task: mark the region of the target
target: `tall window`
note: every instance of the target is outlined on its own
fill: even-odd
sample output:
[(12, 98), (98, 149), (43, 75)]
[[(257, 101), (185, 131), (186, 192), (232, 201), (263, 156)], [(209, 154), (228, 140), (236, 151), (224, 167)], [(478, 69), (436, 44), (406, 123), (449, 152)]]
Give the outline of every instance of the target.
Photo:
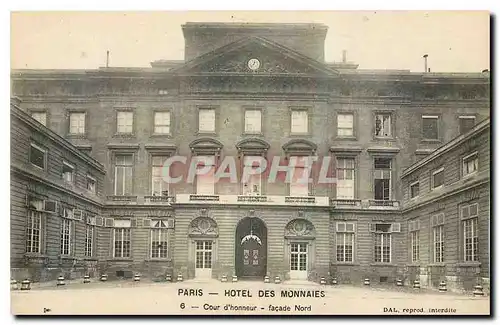
[(157, 134), (170, 134), (171, 115), (170, 112), (155, 112), (154, 115), (154, 133)]
[(337, 222), (336, 227), (336, 253), (338, 262), (353, 262), (354, 258), (354, 245), (355, 227), (354, 223)]
[(443, 167), (433, 171), (431, 175), (431, 189), (434, 189), (442, 187), (444, 184), (444, 169)]
[[(248, 178), (243, 182), (242, 187), (242, 195), (261, 195), (261, 174), (255, 174), (251, 175), (250, 172), (247, 172)], [(257, 167), (257, 157), (251, 156), (244, 156), (244, 169), (253, 169)]]
[(32, 118), (33, 118), (43, 125), (46, 126), (47, 113), (45, 112), (34, 112), (31, 114)]
[(410, 198), (414, 198), (419, 196), (419, 181), (416, 181), (410, 184)]
[(301, 134), (308, 133), (308, 112), (305, 110), (292, 110), (291, 115), (291, 133), (294, 134)]
[(95, 178), (89, 175), (86, 176), (86, 182), (87, 180), (86, 186), (87, 190), (94, 194), (97, 192), (97, 188), (96, 186), (97, 182)]
[(114, 249), (114, 257), (123, 258), (129, 258), (131, 255), (131, 231), (130, 227), (131, 223), (130, 220), (116, 220), (115, 218), (114, 223), (113, 235)]
[(30, 157), (29, 157), (31, 164), (32, 164), (42, 169), (45, 169), (46, 159), (46, 150), (41, 147), (37, 145), (32, 143), (30, 146)]
[(419, 261), (419, 233), (420, 227), (419, 220), (411, 220), (408, 225), (409, 227), (410, 240), (411, 250), (411, 262), (415, 262)]
[(464, 261), (479, 261), (478, 251), (479, 253), (478, 240), (478, 203), (470, 204), (461, 206), (461, 214), (463, 233), (463, 241)]
[(378, 137), (392, 137), (392, 135), (391, 114), (387, 113), (383, 114), (376, 114), (375, 119), (375, 136)]
[(460, 134), (463, 134), (474, 128), (475, 124), (476, 118), (475, 116), (469, 116), (465, 115), (463, 116), (459, 116), (459, 128)]
[(392, 232), (400, 232), (400, 224), (396, 223), (391, 224), (389, 223), (376, 223), (371, 225), (371, 230), (374, 234), (374, 261), (380, 263), (391, 263), (392, 237)]
[(355, 162), (354, 158), (337, 158), (337, 174), (336, 195), (337, 199), (354, 199), (355, 175)]
[(71, 247), (72, 227), (73, 221), (69, 219), (63, 219), (65, 218), (61, 219), (61, 226), (60, 247), (60, 254), (63, 255), (70, 255), (71, 253)]
[(42, 218), (42, 213), (34, 210), (29, 210), (28, 213), (26, 231), (26, 253), (41, 253), (41, 240)]
[(433, 259), (435, 263), (440, 263), (444, 262), (444, 213), (439, 213), (441, 214), (433, 215), (431, 218), (432, 235), (433, 241)]
[(78, 113), (74, 112), (69, 114), (69, 132), (70, 134), (79, 135), (85, 134), (85, 124), (86, 114), (84, 113)]
[(310, 173), (311, 167), (307, 163), (307, 157), (296, 156), (290, 158), (290, 162), (296, 161), (294, 166), (293, 175), (290, 182), (289, 187), (290, 196), (309, 196), (309, 185), (308, 181)]
[(216, 131), (215, 124), (215, 109), (214, 109), (202, 108), (204, 109), (199, 109), (199, 121), (198, 119), (199, 125), (199, 132), (205, 132), (212, 133)]
[(164, 181), (164, 172), (169, 171), (164, 168), (165, 161), (169, 158), (166, 156), (152, 156), (152, 196), (168, 196), (169, 188), (168, 183)]
[(351, 113), (339, 113), (337, 116), (337, 135), (340, 137), (344, 137), (353, 136), (354, 134), (353, 130), (354, 128), (354, 115)]
[(63, 169), (62, 176), (65, 182), (69, 183), (73, 183), (74, 179), (74, 166), (66, 162), (63, 162)]
[(85, 235), (85, 256), (90, 257), (94, 256), (93, 255), (93, 248), (94, 234), (95, 226), (87, 224), (86, 226)]
[(463, 158), (462, 163), (462, 172), (463, 176), (467, 176), (476, 173), (478, 170), (478, 154), (479, 153), (475, 152), (471, 154), (470, 154)]
[(211, 168), (208, 172), (202, 175), (196, 175), (196, 193), (203, 195), (213, 195), (215, 191), (215, 156), (198, 156), (199, 160), (197, 168), (205, 170), (205, 168)]
[(391, 190), (392, 158), (374, 158), (374, 200), (391, 200)]
[(261, 118), (261, 110), (252, 109), (249, 109), (245, 110), (245, 133), (260, 133), (261, 131), (261, 127), (262, 123)]
[(166, 221), (158, 220), (152, 220), (151, 239), (151, 258), (168, 258), (168, 247), (167, 226)]
[(439, 116), (427, 115), (423, 115), (422, 118), (422, 128), (423, 138), (426, 139), (431, 140), (435, 140), (439, 139), (439, 130), (438, 126)]
[(127, 155), (115, 155), (115, 189), (114, 191), (115, 195), (132, 195), (132, 188), (133, 166), (133, 157), (132, 153)]
[(129, 134), (133, 133), (133, 115), (134, 113), (130, 111), (118, 111), (117, 114), (117, 133), (124, 134)]

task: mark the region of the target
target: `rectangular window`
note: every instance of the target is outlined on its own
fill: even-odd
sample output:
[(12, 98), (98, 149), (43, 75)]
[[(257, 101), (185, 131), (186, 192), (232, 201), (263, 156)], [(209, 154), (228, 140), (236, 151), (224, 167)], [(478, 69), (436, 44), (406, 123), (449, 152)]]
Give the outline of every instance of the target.
[(86, 187), (88, 191), (95, 194), (96, 192), (96, 179), (89, 175), (87, 175), (86, 178), (87, 183)]
[(355, 135), (353, 131), (354, 127), (354, 115), (350, 113), (343, 113), (337, 115), (337, 135), (340, 137), (347, 137)]
[(152, 220), (151, 239), (151, 258), (168, 258), (168, 247), (167, 226), (166, 221), (158, 220)]
[(210, 167), (210, 170), (204, 174), (196, 176), (196, 193), (203, 195), (213, 195), (215, 191), (215, 156), (197, 156), (198, 160), (197, 169), (202, 169)]
[(391, 263), (391, 224), (374, 224), (375, 237), (374, 258), (375, 262), (384, 263)]
[(374, 200), (391, 200), (391, 190), (392, 158), (374, 158)]
[(33, 112), (31, 115), (33, 119), (37, 120), (40, 123), (45, 126), (46, 126), (47, 113), (45, 112)]
[(431, 188), (434, 189), (438, 188), (444, 185), (444, 168), (440, 168), (432, 172), (431, 181)]
[(68, 219), (61, 219), (61, 226), (60, 247), (60, 254), (63, 255), (70, 255), (71, 253), (71, 245), (72, 229), (72, 225), (73, 221)]
[(336, 192), (336, 199), (354, 199), (355, 175), (355, 158), (348, 158), (338, 157), (337, 160), (336, 173), (337, 177)]
[(305, 110), (292, 110), (291, 115), (291, 133), (294, 134), (303, 134), (308, 133), (308, 112)]
[(309, 196), (309, 185), (308, 180), (310, 176), (311, 166), (308, 167), (307, 160), (299, 156), (294, 157), (290, 157), (290, 161), (295, 164), (294, 166), (293, 175), (289, 184), (289, 196)]
[(118, 111), (117, 114), (117, 133), (124, 134), (132, 134), (133, 132), (133, 114), (135, 113), (128, 111)]
[(69, 116), (69, 132), (70, 134), (79, 135), (85, 134), (85, 127), (86, 113), (78, 113), (74, 112), (76, 113), (70, 113)]
[(154, 133), (157, 134), (170, 134), (171, 115), (170, 112), (154, 112)]
[(416, 262), (419, 261), (419, 230), (415, 230), (415, 231), (410, 232), (411, 240), (411, 258), (412, 262)]
[(475, 124), (476, 117), (474, 116), (459, 116), (459, 128), (460, 134), (462, 134), (466, 133), (470, 130), (474, 128)]
[(150, 193), (154, 196), (168, 196), (169, 188), (168, 183), (164, 181), (166, 175), (162, 175), (169, 170), (165, 169), (164, 168), (165, 161), (168, 159), (168, 156), (152, 156), (152, 193)]
[(440, 224), (442, 225), (437, 225), (432, 228), (433, 234), (434, 259), (435, 264), (436, 263), (443, 263), (444, 261), (444, 225)]
[(438, 140), (439, 138), (438, 126), (439, 116), (424, 115), (423, 117), (422, 115), (422, 130), (423, 138), (425, 139), (434, 140)]
[(419, 181), (417, 181), (410, 184), (410, 198), (414, 198), (419, 196)]
[(133, 155), (116, 155), (115, 160), (115, 187), (114, 191), (115, 195), (131, 195), (132, 193), (133, 164)]
[(90, 257), (94, 256), (93, 255), (93, 250), (94, 232), (95, 226), (91, 225), (86, 225), (85, 242), (85, 256)]
[(461, 208), (461, 213), (463, 233), (463, 241), (464, 259), (466, 262), (479, 260), (478, 251), (479, 253), (478, 240), (478, 203), (473, 203), (475, 204), (463, 205)]
[(46, 159), (46, 150), (34, 144), (31, 144), (30, 149), (30, 163), (42, 169), (45, 169)]
[(463, 158), (462, 167), (462, 174), (463, 176), (467, 176), (476, 173), (478, 170), (478, 154), (479, 153), (475, 152)]
[(74, 166), (66, 162), (63, 162), (63, 167), (62, 176), (65, 182), (69, 183), (73, 183), (74, 181)]
[(375, 119), (375, 136), (378, 137), (392, 137), (392, 135), (391, 114), (385, 113), (387, 114), (376, 114)]
[(41, 253), (41, 241), (42, 219), (42, 213), (37, 211), (32, 210), (28, 210), (27, 224), (26, 229), (26, 253)]
[(354, 262), (354, 245), (355, 227), (354, 223), (337, 222), (336, 227), (336, 253), (338, 262)]
[[(242, 195), (252, 195), (256, 196), (261, 195), (261, 174), (253, 174), (252, 175), (250, 171), (246, 171), (246, 175), (248, 175), (248, 179), (243, 180), (242, 189)], [(246, 169), (250, 170), (257, 167), (258, 162), (260, 157), (252, 156), (245, 156), (243, 164), (244, 164), (244, 174)]]
[(131, 228), (113, 228), (114, 248), (114, 258), (129, 258), (131, 251)]
[(261, 127), (262, 123), (261, 118), (261, 110), (250, 109), (246, 109), (248, 110), (245, 110), (245, 133), (261, 133)]
[(199, 109), (199, 132), (207, 132), (212, 133), (216, 131), (215, 122), (215, 109)]

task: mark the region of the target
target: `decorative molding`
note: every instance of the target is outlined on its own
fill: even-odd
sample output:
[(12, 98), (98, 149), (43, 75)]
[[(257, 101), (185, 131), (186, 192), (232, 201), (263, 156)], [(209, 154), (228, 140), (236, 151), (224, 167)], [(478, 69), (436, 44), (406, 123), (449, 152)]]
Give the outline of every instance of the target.
[(206, 217), (199, 217), (190, 222), (189, 228), (189, 236), (218, 236), (218, 228), (216, 223), (213, 219)]
[(315, 153), (317, 149), (317, 145), (314, 143), (308, 140), (304, 139), (293, 139), (291, 140), (290, 140), (282, 146), (282, 148), (288, 156), (289, 155), (299, 154), (305, 155), (303, 154), (310, 155), (315, 154)]
[(285, 237), (292, 237), (296, 238), (299, 237), (301, 238), (306, 237), (311, 238), (315, 238), (316, 234), (315, 228), (312, 223), (308, 220), (304, 219), (295, 219), (290, 221), (285, 228)]

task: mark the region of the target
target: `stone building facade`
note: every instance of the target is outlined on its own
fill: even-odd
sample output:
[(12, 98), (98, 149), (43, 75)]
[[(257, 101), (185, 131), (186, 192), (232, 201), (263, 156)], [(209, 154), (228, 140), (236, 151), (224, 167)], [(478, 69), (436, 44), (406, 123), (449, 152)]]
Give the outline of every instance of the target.
[[(188, 23), (182, 26), (185, 39), (185, 61), (160, 60), (152, 62), (150, 68), (128, 68), (108, 67), (91, 70), (12, 70), (12, 87), (14, 94), (22, 99), (21, 108), (36, 118), (44, 118), (46, 126), (104, 165), (102, 216), (110, 228), (102, 238), (110, 247), (100, 255), (103, 272), (122, 275), (126, 271), (139, 272), (154, 277), (182, 273), (185, 278), (232, 276), (249, 277), (280, 276), (284, 279), (309, 279), (316, 282), (321, 276), (337, 276), (339, 281), (357, 283), (369, 276), (374, 282), (389, 282), (408, 274), (407, 227), (402, 212), (404, 189), (400, 180), (403, 170), (488, 117), (490, 110), (488, 73), (418, 73), (405, 70), (362, 70), (344, 56), (341, 62), (325, 62), (324, 43), (328, 28), (320, 24), (243, 24)], [(340, 180), (336, 185), (318, 183), (319, 168), (312, 166), (313, 183), (306, 187), (254, 179), (245, 184), (226, 182), (211, 183), (205, 180), (167, 184), (158, 179), (162, 163), (171, 156), (213, 157), (216, 168), (228, 157), (236, 157), (239, 174), (246, 165), (246, 157), (262, 157), (269, 161), (276, 157), (288, 162), (295, 157), (329, 157), (331, 173)]]

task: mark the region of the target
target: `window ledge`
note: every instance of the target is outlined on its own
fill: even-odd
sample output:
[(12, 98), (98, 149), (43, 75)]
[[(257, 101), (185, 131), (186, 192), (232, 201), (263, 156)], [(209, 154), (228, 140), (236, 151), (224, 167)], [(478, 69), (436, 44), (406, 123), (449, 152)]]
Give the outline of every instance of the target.
[(155, 138), (171, 138), (173, 137), (171, 133), (166, 134), (154, 133), (150, 135), (152, 136), (150, 137)]
[(68, 133), (67, 132), (66, 137), (74, 139), (86, 139), (87, 137), (87, 135), (85, 134), (74, 134)]
[(116, 257), (118, 258), (108, 258), (107, 261), (112, 262), (133, 262), (133, 258), (120, 258)]
[(428, 143), (441, 143), (441, 140), (437, 139), (422, 139), (421, 142)]
[(112, 136), (115, 138), (134, 138), (137, 136), (133, 133), (116, 133)]
[(444, 263), (432, 263), (427, 265), (430, 267), (446, 267), (446, 264)]
[(195, 134), (198, 136), (215, 136), (213, 137), (217, 136), (217, 132), (213, 131), (215, 132), (203, 131), (197, 131)]
[(146, 259), (143, 261), (148, 262), (171, 262), (172, 260), (172, 258), (148, 258), (150, 259)]
[(357, 136), (341, 136), (337, 135), (335, 138), (335, 140), (342, 140), (347, 141), (352, 140), (350, 141), (355, 141), (357, 140)]
[(461, 262), (456, 264), (457, 267), (477, 267), (481, 266), (481, 262)]
[(292, 137), (307, 137), (312, 135), (309, 132), (305, 133), (294, 133), (290, 132), (289, 136)]
[(382, 267), (385, 266), (392, 267), (396, 267), (397, 265), (393, 263), (388, 263), (378, 262), (374, 262), (376, 263), (371, 263), (370, 266)]
[(346, 263), (342, 262), (337, 262), (329, 264), (332, 266), (360, 266), (360, 264), (359, 263), (345, 262)]
[(396, 139), (392, 136), (386, 136), (388, 137), (380, 136), (374, 136), (373, 138), (376, 140), (392, 141), (396, 141)]
[(86, 256), (82, 258), (84, 261), (98, 261), (98, 259), (99, 258), (95, 257)]
[(27, 258), (48, 258), (48, 255), (47, 255), (40, 253), (24, 253), (24, 256)]
[(416, 261), (415, 263), (411, 263), (404, 265), (407, 267), (419, 267), (421, 266), (419, 261), (418, 264)]
[(58, 258), (62, 260), (77, 260), (77, 257), (69, 255), (58, 255)]
[(242, 136), (263, 136), (265, 135), (261, 132), (244, 132), (243, 131)]

